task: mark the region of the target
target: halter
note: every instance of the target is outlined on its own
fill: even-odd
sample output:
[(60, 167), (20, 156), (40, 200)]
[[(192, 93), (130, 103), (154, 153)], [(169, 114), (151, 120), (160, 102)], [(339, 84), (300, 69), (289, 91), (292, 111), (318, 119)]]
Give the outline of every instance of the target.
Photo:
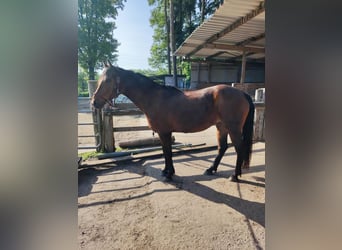
[[(120, 94), (119, 90), (120, 78), (118, 75), (116, 78), (116, 89), (115, 87), (116, 91), (116, 97)], [(111, 101), (107, 100), (109, 99), (104, 99), (107, 104), (112, 107), (114, 107), (114, 106)]]
[(106, 99), (105, 100), (105, 101), (109, 106), (114, 107), (114, 106), (111, 101), (110, 101)]

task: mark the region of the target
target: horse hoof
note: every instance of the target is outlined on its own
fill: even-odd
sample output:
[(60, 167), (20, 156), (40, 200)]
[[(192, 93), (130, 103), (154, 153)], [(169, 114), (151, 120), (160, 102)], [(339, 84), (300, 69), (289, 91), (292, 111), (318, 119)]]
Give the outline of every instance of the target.
[(166, 177), (168, 173), (168, 171), (166, 170), (162, 170), (161, 175), (162, 176)]
[(213, 175), (213, 174), (212, 170), (207, 169), (204, 173), (204, 175)]
[(231, 175), (229, 179), (230, 181), (235, 182), (239, 182), (239, 180), (237, 176), (235, 175)]
[(216, 171), (209, 168), (210, 169), (207, 169), (204, 173), (204, 175), (215, 175), (213, 174), (217, 172)]

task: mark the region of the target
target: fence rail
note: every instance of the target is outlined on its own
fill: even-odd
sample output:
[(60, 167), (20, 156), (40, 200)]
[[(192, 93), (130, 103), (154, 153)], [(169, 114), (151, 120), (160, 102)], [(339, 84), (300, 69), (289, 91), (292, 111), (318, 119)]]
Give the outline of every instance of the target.
[(152, 129), (148, 126), (134, 126), (130, 127), (115, 127), (113, 128), (114, 132), (124, 132), (137, 131), (141, 131), (150, 130)]
[[(97, 121), (95, 122), (90, 122), (78, 123), (78, 126), (93, 126), (94, 128), (94, 135), (78, 135), (78, 138), (87, 138), (94, 137), (95, 139), (95, 145), (93, 146), (79, 146), (79, 144), (77, 148), (80, 150), (85, 149), (95, 149), (98, 151), (100, 150), (102, 143), (101, 134), (99, 126), (101, 125), (101, 122), (100, 115), (96, 113), (92, 112), (93, 113), (93, 120)], [(96, 118), (95, 120), (94, 118), (95, 116)]]
[[(115, 142), (114, 133), (122, 132), (143, 131), (152, 131), (149, 126), (120, 126), (114, 127), (113, 122), (113, 116), (117, 116), (126, 115), (130, 116), (133, 115), (140, 115), (144, 113), (133, 104), (129, 103), (130, 104), (115, 104), (114, 110), (110, 106), (106, 106), (101, 110), (94, 109), (88, 111), (92, 112), (93, 122), (78, 123), (79, 126), (94, 126), (94, 135), (79, 135), (78, 138), (85, 138), (94, 137), (96, 145), (92, 146), (78, 146), (78, 149), (95, 149), (98, 151), (111, 152), (115, 152)], [(262, 103), (255, 102), (256, 111), (255, 109), (254, 134), (254, 140), (259, 141), (265, 141), (265, 105), (263, 99)], [(252, 87), (251, 83), (248, 87), (253, 89), (245, 89), (253, 92), (259, 87), (264, 85), (254, 84)], [(235, 87), (242, 88), (237, 83)], [(86, 106), (84, 103), (81, 105)]]

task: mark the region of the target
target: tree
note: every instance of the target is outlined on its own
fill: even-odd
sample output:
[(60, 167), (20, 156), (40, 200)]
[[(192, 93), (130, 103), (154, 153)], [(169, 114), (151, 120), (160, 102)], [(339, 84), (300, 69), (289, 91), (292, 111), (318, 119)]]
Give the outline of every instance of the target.
[(80, 94), (88, 91), (87, 78), (88, 77), (85, 71), (84, 73), (84, 70), (80, 69), (79, 69), (78, 72), (78, 92), (79, 96)]
[[(151, 48), (151, 55), (149, 59), (149, 64), (154, 68), (167, 71), (171, 74), (171, 61), (170, 59), (172, 56), (170, 52), (170, 15), (170, 0), (148, 0), (149, 5), (153, 7), (151, 14), (150, 23), (154, 30), (153, 40), (153, 44)], [(178, 48), (191, 33), (209, 16), (214, 13), (218, 6), (223, 3), (223, 0), (172, 0), (174, 8), (174, 20), (173, 24), (174, 28), (174, 37), (175, 47)], [(179, 67), (183, 72), (189, 72), (189, 63), (178, 63)]]
[(78, 51), (78, 58), (80, 66), (87, 72), (90, 80), (95, 80), (95, 70), (100, 68), (102, 62), (109, 60), (113, 62), (117, 60), (117, 54), (118, 41), (113, 36), (113, 32), (116, 27), (114, 21), (118, 14), (117, 10), (124, 7), (123, 2), (127, 0), (78, 0), (78, 44), (79, 42)]
[[(170, 0), (148, 0), (149, 5), (154, 7), (151, 13), (150, 24), (154, 29), (153, 42), (151, 49), (151, 56), (149, 59), (149, 63), (151, 66), (160, 70), (168, 71), (169, 74), (171, 74), (170, 31)], [(178, 47), (184, 40), (186, 35), (191, 33), (196, 27), (193, 22), (194, 20), (193, 16), (195, 15), (196, 0), (173, 0), (175, 18), (174, 22), (175, 36), (175, 46)]]
[(153, 39), (153, 43), (150, 51), (151, 55), (148, 59), (149, 65), (155, 69), (162, 72), (167, 73), (167, 67), (170, 75), (171, 72), (170, 53), (169, 40), (169, 21), (167, 13), (168, 11), (168, 0), (148, 0), (149, 5), (154, 7), (151, 13), (150, 22), (151, 28), (152, 26), (154, 30)]
[(200, 23), (202, 23), (208, 16), (212, 15), (215, 11), (224, 1), (222, 0), (199, 0), (198, 3), (198, 8), (200, 9), (200, 13), (199, 17), (200, 19)]

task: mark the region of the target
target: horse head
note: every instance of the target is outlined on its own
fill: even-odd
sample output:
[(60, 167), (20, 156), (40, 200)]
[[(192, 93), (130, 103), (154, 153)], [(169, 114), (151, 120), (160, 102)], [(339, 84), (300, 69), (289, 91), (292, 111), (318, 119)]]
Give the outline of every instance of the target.
[(120, 93), (119, 92), (120, 77), (118, 75), (118, 69), (115, 67), (109, 62), (105, 63), (104, 64), (104, 69), (98, 81), (98, 86), (92, 97), (91, 103), (95, 108), (99, 108), (99, 109), (103, 107), (105, 103), (111, 103), (112, 99), (117, 97)]

